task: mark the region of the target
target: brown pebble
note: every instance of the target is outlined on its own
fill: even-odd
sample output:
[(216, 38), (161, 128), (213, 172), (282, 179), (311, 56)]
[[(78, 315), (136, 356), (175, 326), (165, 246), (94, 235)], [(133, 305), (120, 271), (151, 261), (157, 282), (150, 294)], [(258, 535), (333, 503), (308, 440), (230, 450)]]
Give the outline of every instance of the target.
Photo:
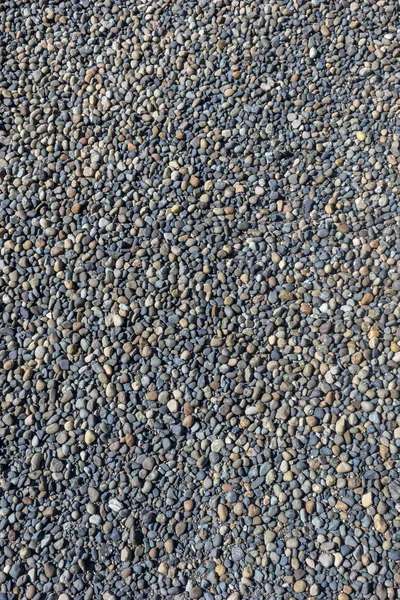
[(370, 293), (366, 293), (363, 297), (360, 302), (361, 305), (367, 305), (371, 303), (374, 299), (373, 295)]
[(194, 504), (193, 500), (191, 499), (189, 499), (185, 501), (183, 505), (184, 506), (184, 510), (189, 512), (193, 510)]
[(315, 510), (315, 501), (311, 500), (308, 500), (305, 505), (306, 511), (309, 514), (313, 514)]
[(228, 519), (228, 511), (227, 507), (223, 504), (219, 504), (217, 509), (218, 515), (221, 521), (224, 522)]

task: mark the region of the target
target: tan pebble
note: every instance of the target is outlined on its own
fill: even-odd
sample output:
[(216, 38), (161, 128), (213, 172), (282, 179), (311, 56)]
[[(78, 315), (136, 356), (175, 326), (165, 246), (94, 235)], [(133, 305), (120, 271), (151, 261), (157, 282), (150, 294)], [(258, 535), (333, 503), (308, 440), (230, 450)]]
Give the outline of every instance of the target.
[(363, 297), (360, 302), (361, 305), (367, 305), (371, 303), (374, 299), (373, 295), (370, 293), (366, 293)]
[(307, 587), (307, 585), (305, 581), (303, 580), (299, 580), (295, 582), (293, 588), (296, 594), (297, 593), (301, 593), (305, 591)]
[(305, 505), (306, 511), (309, 514), (313, 514), (315, 510), (315, 501), (311, 500), (308, 500)]
[(302, 303), (300, 307), (300, 311), (306, 314), (311, 314), (312, 312), (312, 307), (307, 303)]
[(192, 415), (188, 415), (183, 419), (182, 424), (183, 426), (187, 428), (191, 428), (193, 426), (194, 420), (193, 416)]
[(149, 345), (145, 345), (142, 349), (141, 347), (141, 356), (145, 358), (148, 358), (152, 353), (152, 349)]
[(179, 408), (179, 405), (177, 401), (173, 399), (172, 399), (168, 401), (167, 406), (167, 407), (171, 413), (175, 413), (178, 412)]
[(293, 293), (287, 290), (281, 290), (281, 291), (279, 294), (279, 298), (284, 301), (289, 301), (293, 299)]
[(326, 484), (328, 487), (332, 487), (335, 485), (336, 485), (337, 480), (336, 477), (330, 474), (328, 474), (326, 478)]
[(218, 515), (221, 521), (224, 522), (228, 519), (228, 511), (227, 507), (223, 504), (219, 504), (217, 509)]
[(272, 262), (276, 264), (280, 262), (281, 258), (281, 257), (278, 253), (274, 252), (271, 253), (271, 258)]
[(252, 518), (258, 516), (260, 513), (260, 508), (254, 505), (255, 504), (250, 504), (248, 510), (248, 516)]
[(120, 558), (121, 556), (121, 561), (124, 562), (130, 561), (132, 557), (132, 552), (130, 548), (126, 546), (121, 550)]
[(135, 439), (133, 435), (131, 434), (126, 434), (125, 438), (125, 442), (128, 447), (133, 447), (135, 444)]
[(24, 547), (20, 549), (19, 554), (21, 559), (24, 560), (25, 560), (30, 557), (32, 552), (30, 549), (31, 548)]
[(339, 552), (335, 552), (334, 555), (334, 566), (337, 568), (341, 565), (344, 559), (343, 555)]
[(240, 516), (243, 514), (244, 507), (242, 502), (237, 502), (233, 507), (233, 511), (235, 515)]
[(83, 173), (84, 177), (92, 177), (93, 175), (93, 169), (90, 167), (86, 167), (83, 169)]
[(183, 411), (185, 415), (191, 415), (193, 412), (193, 408), (190, 404), (189, 402), (185, 402), (183, 406)]
[(243, 568), (242, 574), (244, 578), (250, 579), (253, 575), (253, 570), (251, 567), (247, 566)]
[(350, 595), (353, 591), (352, 587), (348, 585), (344, 585), (346, 586), (343, 586), (343, 593), (349, 594)]
[(383, 460), (387, 460), (388, 459), (390, 455), (390, 451), (388, 447), (382, 444), (380, 444), (379, 447), (379, 453), (381, 457)]
[(369, 492), (365, 494), (364, 493), (361, 499), (361, 503), (364, 508), (368, 508), (368, 507), (372, 506), (373, 502), (373, 497), (371, 492)]
[(381, 533), (385, 533), (387, 529), (387, 524), (381, 515), (377, 514), (374, 517), (374, 526), (377, 531)]
[(335, 429), (337, 434), (339, 435), (343, 435), (345, 431), (346, 427), (346, 419), (343, 417), (342, 417), (336, 422)]
[(175, 545), (173, 540), (172, 539), (168, 539), (164, 544), (164, 545), (166, 552), (170, 554), (174, 552)]
[(346, 462), (342, 462), (337, 466), (336, 471), (341, 474), (347, 473), (352, 471), (352, 468), (350, 464)]
[(275, 540), (276, 536), (276, 533), (270, 530), (266, 530), (264, 534), (264, 543), (267, 545), (271, 543)]
[(192, 175), (189, 180), (189, 183), (194, 187), (198, 187), (200, 184), (200, 179), (196, 176)]
[(168, 564), (165, 562), (161, 562), (158, 568), (158, 572), (164, 575), (166, 575), (168, 571)]
[(85, 433), (85, 442), (87, 445), (91, 445), (95, 442), (96, 438), (96, 437), (95, 433), (91, 430), (87, 430)]

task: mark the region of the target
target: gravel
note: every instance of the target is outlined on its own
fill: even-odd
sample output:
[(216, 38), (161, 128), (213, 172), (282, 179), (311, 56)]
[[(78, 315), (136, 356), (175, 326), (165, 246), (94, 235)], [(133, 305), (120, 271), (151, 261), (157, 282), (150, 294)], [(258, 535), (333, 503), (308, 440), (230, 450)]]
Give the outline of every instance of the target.
[(0, 125), (0, 467), (0, 600), (246, 600), (390, 600), (400, 597), (400, 525), (399, 447), (400, 443), (400, 208), (399, 204), (400, 10), (397, 1), (220, 0), (117, 2), (109, 0), (45, 2), (5, 1), (0, 10), (0, 90), (2, 105)]

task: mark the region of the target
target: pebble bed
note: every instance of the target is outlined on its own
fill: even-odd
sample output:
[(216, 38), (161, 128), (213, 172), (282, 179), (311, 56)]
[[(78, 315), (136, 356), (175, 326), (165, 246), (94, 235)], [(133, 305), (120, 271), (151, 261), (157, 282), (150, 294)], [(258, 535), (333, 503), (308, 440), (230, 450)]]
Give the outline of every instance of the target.
[(395, 0), (175, 0), (124, 1), (98, 0), (33, 1), (7, 0), (0, 6), (0, 168), (1, 190), (0, 213), (0, 600), (264, 600), (380, 600), (400, 598), (400, 411), (400, 144), (400, 6)]

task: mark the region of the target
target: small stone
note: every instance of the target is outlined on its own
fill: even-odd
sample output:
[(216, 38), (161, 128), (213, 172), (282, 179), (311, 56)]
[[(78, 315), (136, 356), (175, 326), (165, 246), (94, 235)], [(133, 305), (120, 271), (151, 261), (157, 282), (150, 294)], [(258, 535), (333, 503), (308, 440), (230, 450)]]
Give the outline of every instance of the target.
[(327, 569), (331, 567), (333, 565), (334, 561), (334, 557), (332, 554), (322, 553), (319, 558), (319, 562), (321, 563), (323, 567)]
[(251, 579), (253, 576), (253, 570), (251, 567), (247, 566), (243, 568), (242, 575), (244, 578)]
[(203, 597), (203, 593), (202, 589), (198, 586), (195, 586), (190, 590), (189, 595), (190, 599), (199, 599)]
[(96, 439), (96, 437), (95, 433), (91, 430), (87, 430), (85, 433), (85, 442), (87, 445), (91, 445), (95, 443)]
[(265, 545), (267, 545), (271, 543), (275, 540), (276, 536), (276, 533), (270, 530), (266, 530), (264, 534), (264, 541)]
[(179, 405), (177, 401), (173, 399), (172, 399), (168, 401), (167, 406), (169, 410), (171, 413), (175, 413), (179, 411)]
[(361, 406), (362, 410), (368, 413), (370, 413), (374, 411), (375, 407), (373, 403), (369, 401), (362, 401)]
[(132, 552), (129, 548), (125, 546), (121, 551), (121, 561), (123, 562), (127, 562), (131, 560), (132, 556)]
[(120, 501), (115, 498), (113, 498), (109, 501), (108, 505), (111, 510), (115, 512), (119, 512), (123, 509), (123, 505)]
[(369, 492), (365, 494), (364, 493), (361, 499), (361, 503), (364, 508), (367, 508), (373, 505), (373, 497), (371, 492)]
[(171, 555), (174, 551), (175, 547), (174, 541), (172, 539), (168, 539), (164, 544), (166, 552)]
[(377, 514), (374, 517), (374, 526), (376, 530), (380, 533), (385, 533), (388, 527), (387, 524), (381, 515)]
[(47, 561), (44, 565), (44, 569), (45, 575), (47, 578), (52, 578), (55, 576), (56, 570), (55, 566), (52, 564), (48, 562)]
[(346, 419), (343, 417), (341, 417), (336, 423), (335, 427), (337, 435), (342, 435), (345, 433), (346, 427)]
[(370, 293), (365, 293), (360, 302), (361, 305), (369, 305), (374, 299), (373, 295)]
[(342, 462), (337, 466), (336, 470), (338, 473), (343, 474), (348, 473), (352, 471), (352, 468), (350, 464), (346, 462)]
[(293, 588), (295, 593), (302, 593), (307, 589), (307, 585), (306, 581), (303, 580), (299, 580), (294, 583)]
[(228, 510), (226, 506), (222, 504), (219, 504), (218, 507), (218, 515), (221, 521), (224, 522), (228, 519)]
[(311, 500), (308, 500), (305, 505), (306, 510), (308, 514), (313, 514), (315, 510), (315, 501)]

